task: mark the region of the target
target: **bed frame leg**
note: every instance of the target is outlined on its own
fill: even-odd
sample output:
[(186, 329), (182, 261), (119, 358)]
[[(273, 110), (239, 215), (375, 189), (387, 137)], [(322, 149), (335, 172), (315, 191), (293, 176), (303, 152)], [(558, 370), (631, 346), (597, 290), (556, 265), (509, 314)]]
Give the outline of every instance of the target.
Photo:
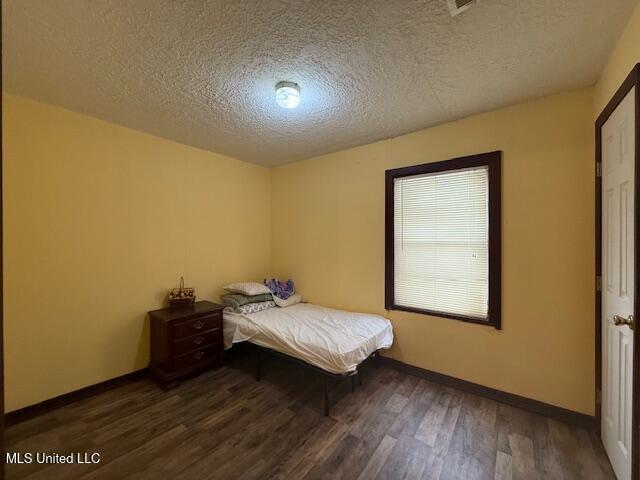
[(375, 364), (376, 368), (380, 368), (381, 364), (381, 357), (379, 352), (377, 351), (376, 350), (375, 357)]
[(358, 375), (357, 371), (354, 375), (351, 375), (351, 389), (352, 393), (355, 392), (356, 388), (356, 376)]
[(260, 382), (261, 378), (261, 358), (260, 351), (256, 349), (256, 381)]
[(329, 379), (325, 377), (324, 386), (324, 416), (329, 416), (330, 406), (329, 385)]

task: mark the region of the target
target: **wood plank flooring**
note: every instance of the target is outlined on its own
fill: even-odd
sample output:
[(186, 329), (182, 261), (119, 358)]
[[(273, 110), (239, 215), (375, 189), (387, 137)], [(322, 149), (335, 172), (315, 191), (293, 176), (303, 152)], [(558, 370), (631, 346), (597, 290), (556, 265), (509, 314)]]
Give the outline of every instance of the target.
[(149, 378), (137, 381), (6, 429), (8, 452), (100, 452), (100, 464), (48, 465), (28, 464), (7, 466), (8, 479), (54, 479), (310, 479), (614, 479), (614, 475), (598, 439), (591, 433), (553, 420), (385, 368), (365, 367), (362, 385), (352, 394), (347, 380), (333, 392), (334, 404), (329, 418), (322, 415), (322, 380), (312, 373), (278, 359), (265, 360), (262, 382), (254, 381), (251, 359), (240, 356), (227, 366), (186, 381), (175, 389), (163, 393)]

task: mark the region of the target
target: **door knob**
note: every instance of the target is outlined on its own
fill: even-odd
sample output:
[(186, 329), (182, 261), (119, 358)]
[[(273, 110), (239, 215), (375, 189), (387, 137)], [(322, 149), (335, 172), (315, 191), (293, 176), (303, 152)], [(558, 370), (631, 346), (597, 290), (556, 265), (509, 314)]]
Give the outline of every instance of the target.
[(634, 329), (634, 316), (630, 315), (626, 318), (622, 317), (618, 315), (614, 315), (613, 318), (614, 324), (617, 326), (622, 326), (626, 325), (630, 327), (632, 329)]

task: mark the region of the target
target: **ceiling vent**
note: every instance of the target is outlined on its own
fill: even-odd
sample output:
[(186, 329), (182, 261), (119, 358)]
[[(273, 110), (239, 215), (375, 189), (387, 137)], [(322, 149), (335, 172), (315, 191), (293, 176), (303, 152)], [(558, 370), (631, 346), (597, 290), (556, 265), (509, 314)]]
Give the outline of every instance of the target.
[(480, 1), (478, 0), (446, 0), (452, 17), (454, 17), (460, 14), (475, 5)]

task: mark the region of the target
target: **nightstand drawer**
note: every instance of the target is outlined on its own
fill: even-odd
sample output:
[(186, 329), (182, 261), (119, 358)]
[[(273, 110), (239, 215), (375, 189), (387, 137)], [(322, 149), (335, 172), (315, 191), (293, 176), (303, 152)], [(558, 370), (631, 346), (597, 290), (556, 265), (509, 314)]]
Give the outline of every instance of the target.
[(211, 345), (218, 346), (222, 344), (222, 327), (216, 327), (212, 329), (189, 337), (174, 341), (173, 354), (176, 356), (197, 349), (201, 349)]
[(173, 324), (173, 338), (177, 339), (189, 336), (215, 328), (222, 328), (222, 313), (217, 313), (209, 316), (204, 316)]
[(222, 313), (225, 306), (207, 301), (199, 301), (188, 307), (173, 308), (169, 307), (148, 312), (150, 319), (150, 359), (149, 368), (155, 379), (164, 390), (175, 387), (181, 379), (191, 375), (198, 371), (221, 366), (223, 357), (223, 320)]
[(205, 348), (196, 350), (186, 354), (178, 356), (173, 359), (173, 366), (175, 370), (183, 370), (196, 365), (209, 362), (213, 360), (218, 360), (221, 353), (219, 348), (214, 346), (210, 346)]

